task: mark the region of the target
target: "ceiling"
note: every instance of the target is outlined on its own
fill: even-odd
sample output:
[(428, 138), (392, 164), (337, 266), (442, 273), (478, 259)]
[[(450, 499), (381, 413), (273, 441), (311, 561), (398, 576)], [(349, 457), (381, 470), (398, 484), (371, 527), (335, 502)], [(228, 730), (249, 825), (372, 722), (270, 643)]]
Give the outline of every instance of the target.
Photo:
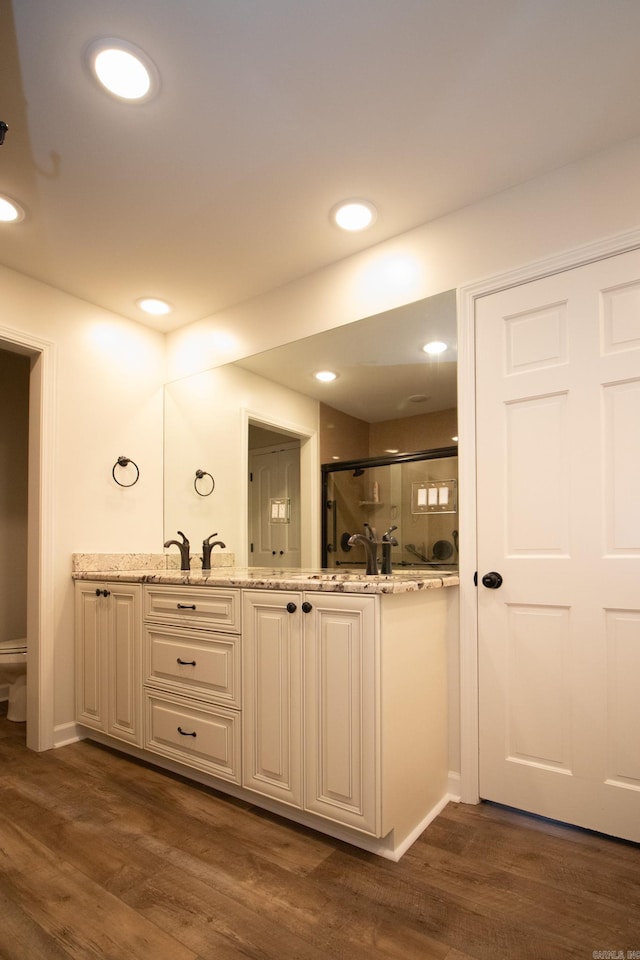
[[(0, 7), (0, 118), (10, 126), (0, 157), (0, 191), (18, 200), (28, 213), (21, 224), (0, 226), (0, 262), (95, 304), (162, 330), (173, 329), (270, 290), (463, 206), (640, 134), (640, 2), (631, 0), (203, 0), (2, 0)], [(107, 35), (129, 40), (147, 52), (159, 70), (162, 85), (156, 98), (138, 105), (113, 100), (94, 84), (83, 59), (89, 42)], [(375, 202), (379, 214), (372, 228), (360, 234), (343, 234), (329, 221), (329, 210), (338, 200), (358, 196)], [(176, 309), (164, 320), (148, 319), (134, 303), (141, 296), (165, 297)]]

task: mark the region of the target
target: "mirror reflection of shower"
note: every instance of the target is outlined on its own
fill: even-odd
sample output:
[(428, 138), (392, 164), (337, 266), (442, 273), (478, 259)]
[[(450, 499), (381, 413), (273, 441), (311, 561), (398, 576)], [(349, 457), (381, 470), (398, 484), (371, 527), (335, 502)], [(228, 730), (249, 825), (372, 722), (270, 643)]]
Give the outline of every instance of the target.
[(458, 563), (457, 448), (451, 447), (385, 458), (371, 458), (322, 466), (323, 486), (322, 567), (361, 570), (367, 565), (364, 550), (348, 543), (352, 535), (362, 533), (380, 542), (380, 564), (382, 568), (382, 541), (392, 528), (391, 564), (394, 570), (458, 570)]

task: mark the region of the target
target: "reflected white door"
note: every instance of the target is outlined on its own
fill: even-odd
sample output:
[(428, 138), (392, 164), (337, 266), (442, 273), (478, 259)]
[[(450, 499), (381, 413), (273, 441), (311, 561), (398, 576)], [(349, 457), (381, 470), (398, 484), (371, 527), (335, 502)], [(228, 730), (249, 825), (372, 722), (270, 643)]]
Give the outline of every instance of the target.
[(301, 554), (300, 519), (300, 456), (299, 443), (286, 448), (254, 451), (249, 454), (250, 481), (249, 486), (249, 506), (250, 528), (249, 565), (261, 567), (299, 567)]
[[(631, 252), (489, 296), (476, 302), (477, 371), (479, 696), (480, 708), (480, 795), (488, 799), (640, 842), (640, 725), (637, 706), (640, 693), (640, 252)], [(503, 585), (494, 590), (482, 585), (481, 577), (492, 570), (502, 574)]]

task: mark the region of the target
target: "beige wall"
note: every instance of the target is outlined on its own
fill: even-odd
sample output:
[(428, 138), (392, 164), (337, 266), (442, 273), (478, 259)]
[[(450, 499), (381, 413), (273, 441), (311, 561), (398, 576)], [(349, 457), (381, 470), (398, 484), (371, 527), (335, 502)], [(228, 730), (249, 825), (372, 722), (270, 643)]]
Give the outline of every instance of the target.
[(551, 255), (636, 227), (640, 224), (640, 137), (579, 163), (568, 165), (547, 175), (512, 188), (345, 259), (290, 284), (192, 324), (168, 335), (168, 371), (171, 380), (285, 343), (516, 268)]
[(18, 639), (26, 636), (27, 591), (26, 587), (27, 565), (27, 510), (29, 378), (30, 358), (0, 349), (0, 377), (1, 391), (0, 414), (0, 640)]
[[(164, 377), (164, 336), (0, 266), (3, 311), (0, 326), (0, 347), (14, 351), (21, 336), (41, 339), (52, 345), (54, 390), (53, 410), (48, 410), (53, 451), (52, 475), (47, 477), (46, 498), (53, 510), (54, 564), (50, 574), (54, 598), (54, 676), (42, 680), (53, 684), (55, 696), (55, 723), (58, 728), (72, 721), (74, 714), (73, 664), (74, 641), (71, 560), (72, 552), (156, 552), (162, 549), (163, 449), (162, 385)], [(140, 467), (140, 481), (128, 491), (115, 485), (110, 473), (118, 455), (130, 456)]]
[(320, 402), (319, 408), (320, 428), (320, 463), (326, 463), (386, 455), (391, 448), (401, 452), (412, 452), (443, 447), (456, 446), (453, 437), (457, 435), (457, 413), (455, 409), (417, 415), (369, 424)]
[(335, 460), (344, 460), (360, 459), (369, 456), (369, 433), (370, 425), (366, 422), (335, 409), (320, 402), (319, 407), (320, 439), (320, 463), (329, 463)]
[(416, 415), (399, 419), (389, 420), (371, 424), (369, 434), (369, 456), (384, 455), (388, 449), (397, 449), (401, 452), (409, 452), (455, 446), (453, 437), (457, 435), (457, 411), (453, 409)]
[[(318, 429), (318, 403), (310, 398), (274, 383), (234, 365), (226, 365), (167, 385), (165, 391), (165, 528), (172, 537), (179, 528), (188, 532), (194, 553), (200, 552), (202, 539), (216, 531), (234, 556), (238, 565), (246, 566), (248, 542), (247, 518), (248, 420), (253, 419), (290, 432), (294, 436), (313, 436), (316, 444)], [(318, 513), (319, 493), (319, 478), (311, 481), (308, 474), (310, 468), (308, 444), (303, 438), (301, 446), (301, 507), (305, 515)], [(215, 489), (210, 497), (200, 497), (194, 492), (193, 481), (197, 467), (209, 471), (215, 478)], [(319, 520), (310, 534), (313, 544), (303, 538), (303, 566), (317, 565)]]

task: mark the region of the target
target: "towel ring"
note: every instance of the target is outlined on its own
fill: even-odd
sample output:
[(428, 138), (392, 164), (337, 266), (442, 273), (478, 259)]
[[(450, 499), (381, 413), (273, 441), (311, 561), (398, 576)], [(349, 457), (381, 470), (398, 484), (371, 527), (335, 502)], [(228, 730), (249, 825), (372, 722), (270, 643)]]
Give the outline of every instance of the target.
[[(199, 469), (195, 471), (194, 488), (197, 494), (203, 497), (210, 496), (215, 487), (215, 481), (213, 477), (209, 472)], [(211, 487), (206, 493), (198, 489), (198, 481), (205, 477), (205, 476), (210, 478), (211, 482)]]
[[(139, 469), (136, 463), (129, 458), (123, 456), (119, 456), (112, 470), (112, 476), (115, 482), (122, 487), (130, 487), (136, 484), (140, 475)], [(130, 464), (132, 464), (136, 471), (135, 479), (130, 483), (123, 483), (118, 480), (116, 476), (116, 467), (126, 467)]]

